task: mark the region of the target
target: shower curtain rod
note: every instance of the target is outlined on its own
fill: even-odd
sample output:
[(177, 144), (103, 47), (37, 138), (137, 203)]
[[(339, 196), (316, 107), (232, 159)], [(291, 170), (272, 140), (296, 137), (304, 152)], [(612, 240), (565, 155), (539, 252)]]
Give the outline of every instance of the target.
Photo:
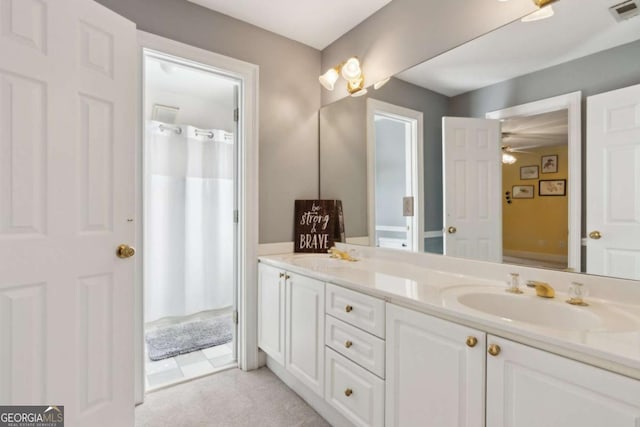
[[(182, 134), (182, 128), (178, 126), (174, 127), (167, 126), (163, 124), (159, 125), (159, 129), (162, 133), (166, 130), (172, 131), (178, 135)], [(202, 135), (206, 136), (210, 139), (213, 139), (215, 135), (213, 131), (208, 131), (196, 128), (194, 131), (196, 136), (200, 136)]]

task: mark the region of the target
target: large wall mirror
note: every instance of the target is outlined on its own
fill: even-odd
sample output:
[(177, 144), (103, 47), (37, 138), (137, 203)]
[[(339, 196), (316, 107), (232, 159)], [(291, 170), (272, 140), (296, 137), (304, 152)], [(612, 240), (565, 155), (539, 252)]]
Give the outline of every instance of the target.
[(367, 96), (345, 98), (320, 109), (320, 197), (343, 200), (347, 241), (351, 243), (550, 268), (640, 280), (640, 15), (617, 16), (608, 8), (621, 3), (617, 0), (562, 0), (553, 4), (554, 15), (543, 20), (516, 21), (398, 74), (377, 91), (370, 87)]

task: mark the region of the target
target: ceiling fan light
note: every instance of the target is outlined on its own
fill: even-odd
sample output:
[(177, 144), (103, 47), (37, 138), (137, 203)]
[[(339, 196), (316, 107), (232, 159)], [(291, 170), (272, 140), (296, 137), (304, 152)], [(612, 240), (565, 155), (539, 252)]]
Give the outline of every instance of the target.
[(362, 70), (361, 69), (359, 60), (355, 57), (351, 57), (343, 64), (341, 72), (344, 79), (348, 81), (356, 80), (360, 78), (362, 74)]
[(503, 152), (502, 155), (502, 163), (504, 164), (508, 164), (510, 165), (516, 163), (517, 160), (516, 157), (509, 153), (505, 152)]
[(338, 69), (334, 68), (330, 68), (332, 69), (327, 70), (324, 74), (319, 77), (319, 81), (322, 86), (331, 91), (334, 89), (335, 83), (339, 77)]

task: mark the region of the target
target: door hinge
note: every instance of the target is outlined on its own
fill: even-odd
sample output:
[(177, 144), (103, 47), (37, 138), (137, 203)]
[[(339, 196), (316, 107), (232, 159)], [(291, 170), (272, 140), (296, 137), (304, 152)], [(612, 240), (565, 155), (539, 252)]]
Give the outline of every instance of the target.
[(233, 312), (233, 320), (234, 324), (238, 324), (238, 312), (237, 310)]
[(238, 210), (234, 210), (233, 217), (234, 218), (233, 220), (235, 224), (239, 223), (239, 212)]
[(234, 109), (233, 118), (234, 122), (238, 122), (239, 120), (239, 109), (237, 108)]

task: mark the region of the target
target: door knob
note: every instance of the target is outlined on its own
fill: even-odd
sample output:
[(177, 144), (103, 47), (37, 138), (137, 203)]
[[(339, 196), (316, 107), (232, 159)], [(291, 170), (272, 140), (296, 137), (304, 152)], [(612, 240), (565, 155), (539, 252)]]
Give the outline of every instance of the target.
[(135, 255), (135, 250), (134, 248), (130, 246), (125, 244), (122, 244), (118, 246), (116, 253), (117, 256), (122, 259), (129, 258)]
[(455, 227), (451, 226), (449, 228), (448, 226), (447, 232), (450, 234), (454, 234), (458, 231), (457, 230)]
[(496, 356), (500, 354), (501, 350), (500, 346), (496, 344), (490, 344), (488, 348), (488, 353), (493, 356)]
[(597, 231), (591, 231), (593, 232), (589, 233), (589, 236), (591, 239), (598, 240), (602, 237), (602, 235), (599, 231), (595, 230)]

